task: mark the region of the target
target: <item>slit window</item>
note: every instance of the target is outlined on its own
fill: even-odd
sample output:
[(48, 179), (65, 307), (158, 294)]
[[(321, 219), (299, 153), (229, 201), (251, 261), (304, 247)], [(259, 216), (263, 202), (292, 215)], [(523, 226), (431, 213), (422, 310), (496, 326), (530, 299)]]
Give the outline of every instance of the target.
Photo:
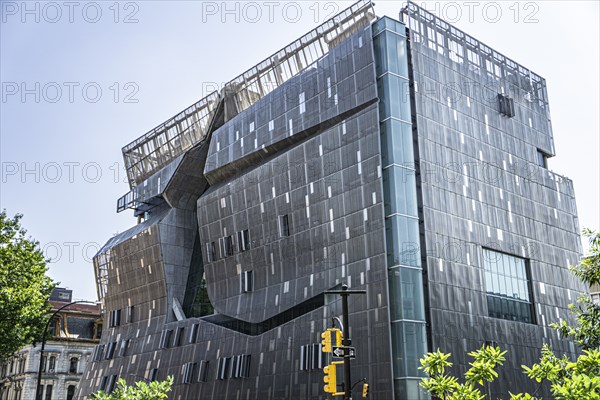
[(194, 324), (192, 327), (190, 334), (189, 343), (195, 343), (197, 339), (199, 327), (199, 324)]
[(197, 365), (197, 363), (190, 363), (192, 362), (185, 364), (184, 369), (184, 371), (182, 379), (182, 383), (185, 384), (190, 384), (192, 381), (193, 376)]
[(117, 343), (118, 342), (113, 342), (109, 343), (106, 351), (105, 358), (107, 360), (112, 359), (114, 356), (115, 350)]
[(183, 339), (185, 327), (178, 327), (176, 331), (176, 332), (173, 345), (175, 347), (181, 346)]
[(290, 236), (290, 230), (289, 215), (286, 214), (279, 217), (279, 221), (280, 235), (281, 237)]
[(134, 322), (134, 306), (129, 306), (128, 311), (128, 322), (130, 323)]
[(238, 248), (239, 252), (243, 252), (249, 249), (250, 248), (249, 231), (248, 229), (241, 231), (237, 232), (237, 236)]
[(537, 165), (543, 168), (548, 168), (547, 159), (548, 161), (548, 155), (542, 151), (538, 149), (537, 152), (537, 160), (536, 158)]
[(99, 391), (104, 391), (106, 388), (106, 386), (108, 378), (107, 376), (103, 376), (100, 380), (100, 382), (97, 389)]
[(199, 369), (198, 382), (205, 382), (207, 381), (209, 361), (203, 360), (200, 361)]
[(253, 289), (253, 271), (245, 271), (240, 274), (240, 292), (243, 293), (251, 292)]
[(152, 368), (149, 375), (149, 381), (151, 381), (152, 382), (157, 380), (158, 372), (158, 368)]
[(300, 347), (300, 370), (305, 371), (317, 369), (322, 369), (325, 365), (325, 353), (322, 352), (322, 346), (319, 342), (314, 344), (310, 344), (304, 345)]
[(227, 236), (223, 238), (223, 253), (225, 257), (234, 255), (233, 246), (233, 240), (232, 236)]
[(117, 310), (112, 310), (110, 316), (110, 327), (115, 327), (120, 326), (121, 322), (121, 310), (119, 309)]
[(171, 337), (173, 331), (171, 330), (164, 330), (161, 335), (160, 344), (160, 348), (168, 348)]
[(107, 393), (111, 393), (114, 389), (116, 385), (117, 379), (117, 375), (113, 375), (109, 377), (106, 390)]
[(207, 256), (207, 261), (210, 262), (216, 261), (215, 246), (215, 242), (211, 242), (206, 244)]
[(230, 376), (230, 368), (231, 358), (227, 357), (224, 357), (219, 359), (218, 369), (217, 374), (217, 379), (220, 380), (224, 380), (229, 378)]
[(94, 353), (93, 360), (96, 362), (101, 360), (105, 345), (103, 344), (97, 346)]
[(120, 345), (119, 354), (120, 357), (124, 357), (126, 354), (128, 347), (129, 347), (130, 339), (126, 339), (128, 340), (122, 340)]

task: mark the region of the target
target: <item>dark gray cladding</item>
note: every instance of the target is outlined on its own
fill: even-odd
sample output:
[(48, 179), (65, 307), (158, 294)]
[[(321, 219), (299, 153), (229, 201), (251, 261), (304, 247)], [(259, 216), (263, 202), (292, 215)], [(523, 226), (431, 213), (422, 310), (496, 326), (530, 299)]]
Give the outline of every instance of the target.
[[(178, 206), (150, 216), (149, 221), (103, 250), (109, 289), (103, 303), (108, 314), (121, 309), (121, 324), (106, 327), (98, 356), (79, 392), (87, 395), (103, 383), (103, 377), (117, 375), (126, 379), (174, 376), (173, 398), (252, 399), (323, 398), (322, 371), (311, 367), (320, 364), (311, 352), (308, 369), (306, 347), (321, 342), (320, 333), (331, 324), (331, 317), (340, 315), (339, 299), (322, 293), (346, 281), (351, 287), (369, 287), (368, 294), (351, 302), (350, 326), (359, 358), (353, 364), (353, 373), (374, 383), (371, 394), (389, 398), (393, 385), (391, 365), (381, 163), (376, 82), (370, 26), (350, 36), (316, 64), (213, 132), (204, 173), (213, 185), (197, 199), (197, 230), (193, 211), (188, 209), (189, 198), (203, 190), (203, 147), (185, 154), (164, 192), (169, 205)], [(181, 315), (177, 302), (191, 313), (203, 314), (208, 296), (217, 314), (199, 319)], [(127, 350), (116, 356), (104, 350), (128, 340)], [(198, 260), (198, 245), (203, 259)]]
[(370, 30), (368, 26), (338, 45), (312, 66), (277, 88), (257, 102), (250, 108), (237, 115), (213, 133), (205, 169), (205, 175), (211, 184), (216, 184), (237, 173), (240, 169), (253, 168), (264, 160), (325, 128), (331, 126), (350, 115), (362, 106), (377, 99), (376, 87), (371, 84), (374, 69)]
[[(544, 79), (411, 3), (405, 17), (408, 21), (414, 85), (414, 99), (422, 196), (422, 212), (429, 295), (431, 348), (453, 353), (454, 372), (464, 371), (470, 359), (466, 353), (492, 341), (508, 351), (498, 382), (491, 387), (495, 396), (506, 396), (508, 391), (534, 391), (537, 385), (523, 374), (521, 366), (538, 359), (541, 343), (550, 343), (557, 352), (575, 353), (573, 343), (560, 339), (548, 324), (572, 317), (568, 308), (586, 288), (569, 273), (568, 266), (578, 262), (580, 255), (579, 229), (572, 182), (538, 164), (538, 151), (550, 156), (554, 151)], [(529, 284), (534, 310), (534, 324), (488, 317), (493, 312), (487, 305), (496, 282), (488, 282), (484, 256), (485, 247), (524, 259), (530, 271)], [(497, 97), (502, 93), (514, 100), (514, 116), (507, 116), (499, 109)], [(511, 315), (511, 302), (505, 299), (506, 314)]]

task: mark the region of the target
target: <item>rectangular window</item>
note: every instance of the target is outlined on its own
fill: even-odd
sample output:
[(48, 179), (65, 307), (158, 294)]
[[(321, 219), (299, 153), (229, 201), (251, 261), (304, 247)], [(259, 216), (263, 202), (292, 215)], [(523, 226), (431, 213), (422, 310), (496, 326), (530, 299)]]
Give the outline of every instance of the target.
[(317, 369), (322, 369), (325, 365), (325, 353), (322, 352), (322, 345), (318, 343), (301, 346), (300, 359), (300, 370), (305, 371)]
[(249, 231), (248, 229), (241, 231), (237, 232), (238, 252), (243, 252), (249, 249), (250, 248)]
[(538, 149), (537, 152), (537, 157), (536, 161), (538, 166), (548, 169), (547, 161), (548, 157), (545, 153)]
[(498, 318), (529, 323), (535, 323), (532, 297), (531, 293), (528, 267), (526, 259), (513, 256), (488, 249), (483, 249), (483, 253), (488, 309), (488, 313), (490, 317)]
[(160, 344), (160, 348), (168, 348), (170, 343), (171, 337), (173, 330), (164, 330), (161, 335)]
[(46, 385), (46, 389), (45, 398), (47, 400), (51, 400), (52, 398), (53, 385)]
[(200, 382), (205, 382), (207, 381), (209, 361), (203, 360), (201, 361), (200, 362), (198, 380)]
[(232, 236), (227, 236), (223, 238), (223, 253), (225, 257), (234, 255), (233, 248), (233, 240)]
[(121, 310), (119, 309), (117, 310), (112, 310), (110, 314), (110, 322), (109, 326), (111, 327), (115, 327), (120, 326), (121, 320)]
[(245, 271), (240, 274), (240, 292), (243, 293), (251, 292), (253, 289), (253, 271)]
[(107, 393), (111, 393), (115, 388), (117, 381), (117, 375), (113, 375), (109, 377), (106, 390)]
[(158, 374), (158, 368), (152, 368), (149, 375), (149, 381), (152, 381), (150, 382), (156, 381)]
[(133, 323), (134, 321), (134, 306), (130, 306), (128, 309), (128, 323)]
[(176, 331), (176, 332), (173, 345), (175, 347), (181, 346), (183, 339), (185, 327), (178, 327)]
[(102, 344), (97, 346), (94, 352), (93, 360), (96, 361), (96, 362), (101, 360), (105, 345)]
[(128, 339), (126, 340), (122, 340), (121, 343), (119, 351), (119, 355), (120, 357), (124, 357), (126, 354), (127, 350), (129, 346), (130, 340)]
[(197, 365), (197, 363), (190, 363), (192, 362), (185, 364), (184, 369), (184, 371), (182, 379), (182, 383), (185, 384), (189, 384), (192, 382), (192, 378)]
[(281, 237), (290, 236), (290, 230), (289, 215), (281, 215), (283, 216), (279, 216), (279, 223), (280, 235)]
[(72, 374), (76, 374), (78, 370), (79, 357), (71, 357), (70, 360), (69, 373)]
[(109, 343), (106, 351), (105, 358), (107, 360), (112, 359), (114, 356), (114, 354), (117, 342), (112, 342), (110, 343)]
[(517, 114), (515, 114), (515, 109), (514, 100), (511, 98), (503, 94), (498, 94), (497, 96), (498, 100), (499, 112), (504, 115), (508, 117), (513, 117)]
[(192, 327), (190, 334), (189, 341), (189, 343), (195, 343), (197, 339), (199, 328), (199, 324), (194, 324)]
[(108, 377), (107, 376), (103, 376), (101, 379), (97, 389), (99, 391), (104, 391), (106, 388), (107, 381)]
[(218, 369), (217, 374), (217, 378), (218, 380), (222, 380), (229, 379), (231, 371), (230, 372), (231, 358), (229, 357), (224, 357), (219, 359)]

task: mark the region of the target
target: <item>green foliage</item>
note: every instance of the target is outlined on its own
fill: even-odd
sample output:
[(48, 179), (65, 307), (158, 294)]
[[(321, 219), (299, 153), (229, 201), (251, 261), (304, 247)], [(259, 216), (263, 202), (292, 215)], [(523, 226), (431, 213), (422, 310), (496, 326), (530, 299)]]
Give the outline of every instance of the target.
[[(542, 349), (542, 355), (539, 363), (534, 364), (532, 367), (522, 366), (528, 377), (540, 383), (545, 381), (549, 382), (552, 395), (555, 399), (566, 400), (596, 400), (600, 399), (600, 353), (597, 349), (589, 350), (584, 350), (582, 355), (579, 356), (576, 361), (572, 362), (565, 355), (561, 358), (556, 357), (548, 345), (544, 345)], [(538, 399), (528, 394), (522, 394), (512, 395), (511, 400)]]
[(26, 231), (21, 227), (20, 222), (22, 215), (18, 214), (10, 219), (3, 210), (0, 215), (0, 362), (7, 359), (24, 345), (40, 340), (46, 323), (47, 313), (50, 308), (48, 300), (54, 286), (52, 280), (45, 274), (47, 270), (45, 258), (39, 248), (38, 242), (26, 237)]
[(479, 349), (468, 354), (474, 359), (465, 375), (465, 382), (461, 384), (457, 378), (445, 374), (445, 369), (452, 366), (452, 362), (448, 361), (450, 354), (442, 353), (439, 349), (435, 352), (431, 352), (421, 359), (421, 369), (431, 376), (428, 378), (423, 378), (420, 385), (426, 390), (439, 398), (447, 400), (480, 400), (485, 398), (480, 389), (476, 385), (482, 386), (494, 380), (498, 375), (494, 368), (502, 365), (505, 360), (504, 355), (507, 351), (501, 351), (499, 347), (483, 346)]
[(173, 377), (169, 376), (166, 381), (156, 381), (148, 383), (140, 381), (136, 382), (134, 386), (128, 386), (123, 378), (118, 380), (117, 388), (110, 394), (100, 391), (91, 395), (91, 400), (159, 400), (167, 398), (173, 383)]
[[(572, 337), (576, 343), (580, 345), (585, 349), (596, 349), (600, 347), (600, 306), (592, 302), (589, 296), (583, 294), (578, 300), (578, 304), (571, 304), (570, 309), (576, 315), (577, 326), (569, 326), (565, 320), (558, 324), (552, 324), (553, 327), (558, 330), (562, 337)], [(578, 266), (570, 268), (574, 274), (584, 282), (590, 285), (600, 284), (600, 233), (592, 231), (584, 228), (583, 235), (589, 238), (590, 244), (590, 254), (582, 260)]]

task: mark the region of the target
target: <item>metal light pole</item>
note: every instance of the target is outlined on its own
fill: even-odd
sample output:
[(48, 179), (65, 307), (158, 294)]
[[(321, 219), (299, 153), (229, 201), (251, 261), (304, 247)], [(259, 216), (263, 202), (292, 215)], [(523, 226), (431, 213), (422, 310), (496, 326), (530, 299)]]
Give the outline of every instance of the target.
[[(346, 284), (342, 284), (342, 290), (331, 290), (323, 292), (326, 294), (339, 294), (342, 298), (342, 316), (344, 332), (343, 333), (344, 337), (341, 344), (345, 347), (351, 346), (349, 322), (348, 296), (354, 294), (366, 294), (366, 290), (348, 290), (348, 286)], [(349, 352), (344, 352), (344, 400), (350, 400), (352, 387), (351, 381), (350, 364), (350, 359), (351, 357)]]
[(49, 319), (44, 330), (42, 339), (39, 364), (36, 389), (35, 400), (39, 400), (41, 395), (40, 390), (41, 378), (43, 366), (43, 361), (45, 345), (47, 332), (50, 323), (53, 319), (59, 312), (65, 308), (74, 304), (83, 303), (93, 304), (96, 305), (97, 303), (89, 301), (82, 300), (78, 301), (72, 302), (61, 307), (55, 311)]

